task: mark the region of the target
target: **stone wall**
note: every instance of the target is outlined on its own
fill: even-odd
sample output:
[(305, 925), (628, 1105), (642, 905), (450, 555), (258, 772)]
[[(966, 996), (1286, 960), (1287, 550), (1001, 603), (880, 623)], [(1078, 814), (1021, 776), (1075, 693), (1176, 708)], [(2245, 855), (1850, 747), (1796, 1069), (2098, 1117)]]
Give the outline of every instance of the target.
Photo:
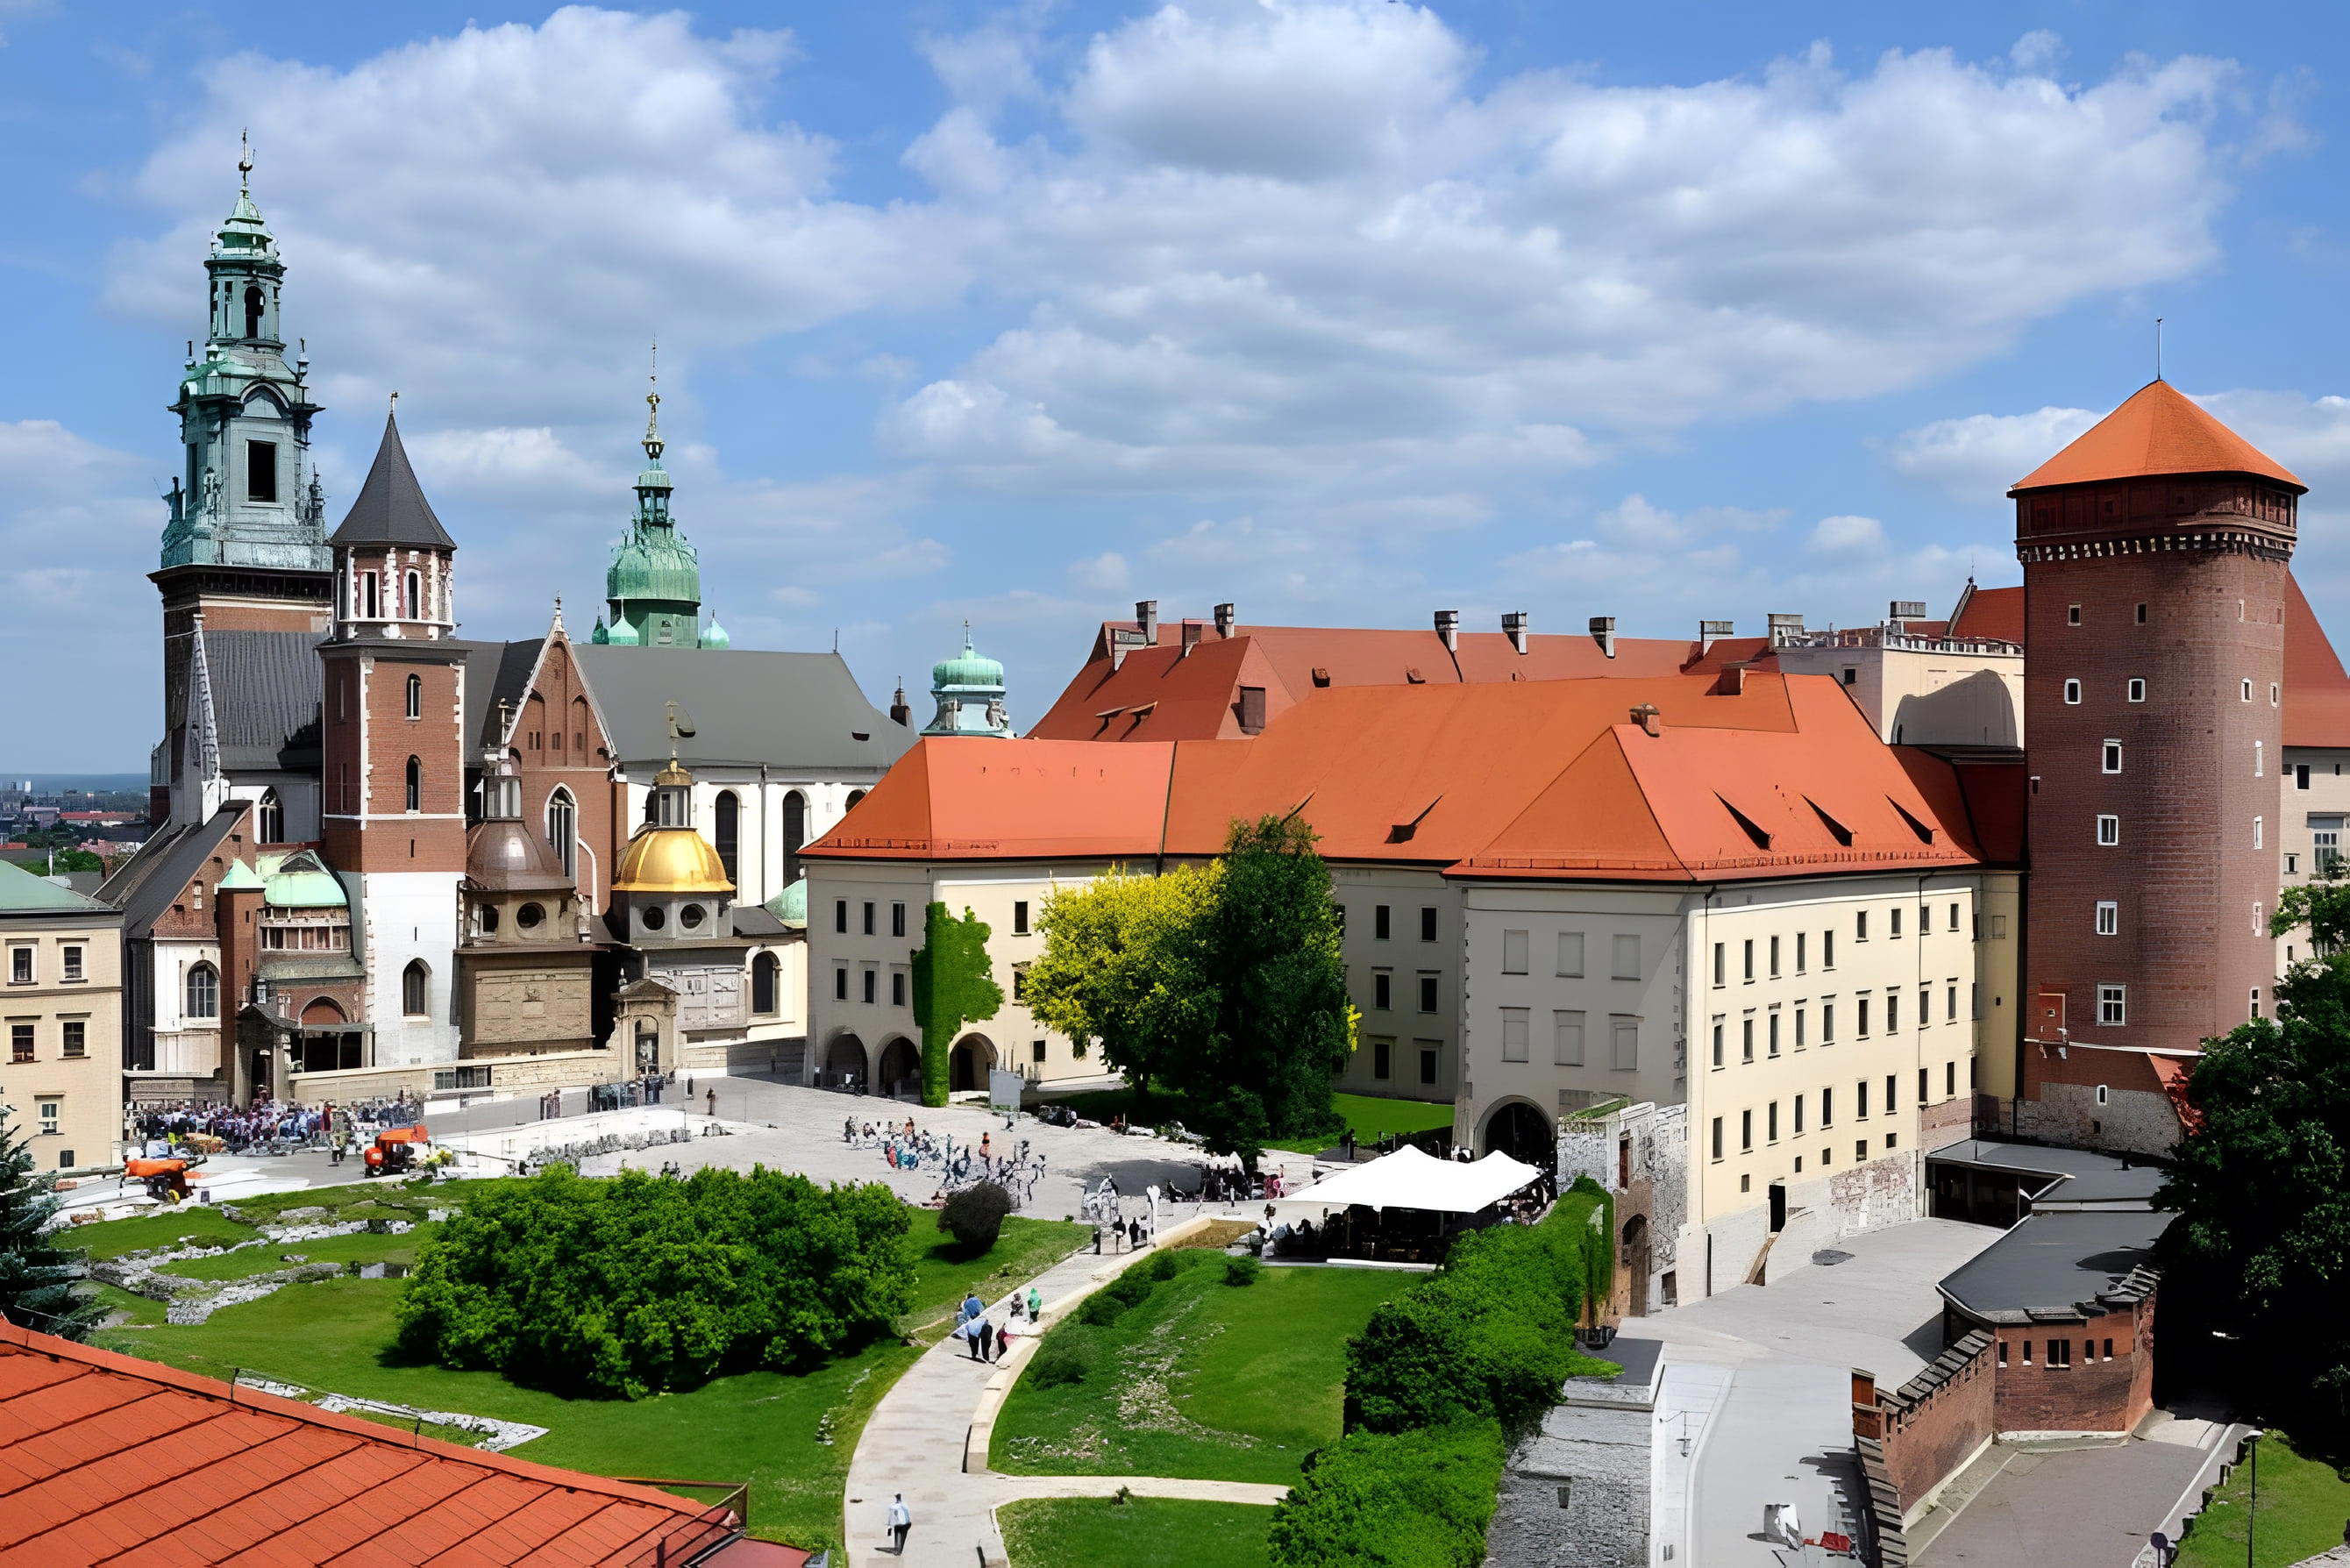
[(1647, 1407), (1598, 1408), (1577, 1405), (1553, 1407), (1536, 1434), (1519, 1446), (1505, 1470), (1487, 1538), (1487, 1568), (1548, 1568), (1566, 1563), (1580, 1568), (1643, 1568), (1649, 1562), (1651, 1438), (1656, 1416)]
[(478, 1095), (504, 1096), (618, 1081), (625, 1075), (626, 1059), (622, 1054), (599, 1049), (451, 1064), (355, 1069), (291, 1075), (289, 1097), (303, 1104), (390, 1098), (404, 1090), (411, 1101), (423, 1102), (434, 1093), (435, 1074), (463, 1068), (489, 1070), (489, 1085), (472, 1086), (467, 1092)]
[[(2073, 1051), (2070, 1062), (2042, 1064), (2051, 1074), (2096, 1075), (2095, 1082), (2039, 1081), (2037, 1097), (2025, 1097), (2016, 1104), (2016, 1131), (2022, 1136), (2061, 1145), (2118, 1152), (2168, 1154), (2181, 1135), (2176, 1106), (2168, 1093), (2155, 1086), (2145, 1057), (2137, 1053)], [(2101, 1083), (2107, 1092), (2105, 1104), (2098, 1104), (2095, 1091)]]

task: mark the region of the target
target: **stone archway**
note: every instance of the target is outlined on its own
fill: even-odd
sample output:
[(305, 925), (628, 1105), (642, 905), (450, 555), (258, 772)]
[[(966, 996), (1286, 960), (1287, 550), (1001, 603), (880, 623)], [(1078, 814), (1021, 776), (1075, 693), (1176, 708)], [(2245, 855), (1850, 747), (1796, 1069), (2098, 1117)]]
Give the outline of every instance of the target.
[(1496, 1105), (1487, 1114), (1479, 1143), (1483, 1154), (1499, 1152), (1544, 1170), (1556, 1168), (1556, 1143), (1550, 1118), (1531, 1102), (1511, 1098)]
[(866, 1050), (860, 1039), (853, 1033), (845, 1031), (832, 1037), (826, 1049), (825, 1068), (829, 1082), (836, 1086), (847, 1086), (852, 1083), (860, 1087), (867, 1085), (868, 1063)]
[(888, 1041), (882, 1047), (876, 1079), (876, 1092), (894, 1097), (920, 1097), (921, 1086), (921, 1064), (920, 1048), (910, 1040), (899, 1036)]
[(302, 1009), (299, 1022), (307, 1025), (339, 1024), (348, 1021), (346, 1012), (334, 999), (325, 996), (312, 998)]
[(965, 1036), (955, 1044), (950, 1057), (950, 1093), (983, 1092), (989, 1088), (989, 1075), (998, 1061), (995, 1048), (986, 1037), (975, 1033)]
[(1627, 1316), (1647, 1316), (1649, 1301), (1649, 1282), (1652, 1262), (1648, 1218), (1635, 1213), (1622, 1227), (1619, 1256), (1627, 1275), (1628, 1295)]

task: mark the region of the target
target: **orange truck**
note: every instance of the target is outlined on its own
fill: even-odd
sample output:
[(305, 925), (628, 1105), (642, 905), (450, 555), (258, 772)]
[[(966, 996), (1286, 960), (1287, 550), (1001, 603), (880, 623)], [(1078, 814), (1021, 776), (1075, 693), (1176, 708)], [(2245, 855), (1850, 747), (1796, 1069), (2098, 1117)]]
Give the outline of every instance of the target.
[(412, 1169), (420, 1159), (430, 1153), (428, 1132), (423, 1125), (402, 1128), (388, 1128), (380, 1132), (364, 1152), (365, 1173), (369, 1177), (384, 1174), (401, 1174)]
[(191, 1192), (188, 1173), (194, 1162), (176, 1158), (131, 1158), (125, 1161), (124, 1180), (140, 1179), (150, 1196), (163, 1201), (176, 1203), (188, 1198)]

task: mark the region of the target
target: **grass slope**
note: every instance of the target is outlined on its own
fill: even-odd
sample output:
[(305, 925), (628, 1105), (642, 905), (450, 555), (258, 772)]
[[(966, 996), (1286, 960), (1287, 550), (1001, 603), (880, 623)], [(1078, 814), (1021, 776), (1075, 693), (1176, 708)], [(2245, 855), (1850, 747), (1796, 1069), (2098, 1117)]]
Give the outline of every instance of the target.
[(1019, 1501), (1003, 1507), (998, 1513), (1012, 1568), (1193, 1568), (1204, 1563), (1222, 1568), (1270, 1568), (1265, 1542), (1273, 1509), (1258, 1505), (1139, 1498), (1122, 1503), (1107, 1499), (1056, 1499)]
[[(2272, 1433), (2260, 1443), (2258, 1514), (2252, 1568), (2284, 1568), (2343, 1543), (2345, 1520), (2350, 1518), (2350, 1487), (2331, 1466), (2300, 1457), (2282, 1434)], [(2179, 1568), (2243, 1568), (2247, 1562), (2246, 1532), (2251, 1468), (2241, 1465), (2190, 1529), (2176, 1560)]]
[(995, 1425), (990, 1462), (1004, 1472), (1035, 1474), (1137, 1474), (1283, 1484), (1296, 1480), (1305, 1455), (1340, 1436), (1346, 1342), (1397, 1289), (1396, 1276), (1372, 1271), (1270, 1268), (1253, 1287), (1224, 1285), (1222, 1253), (1178, 1253), (1185, 1271), (1111, 1324), (1099, 1327), (1068, 1320), (1052, 1329), (1040, 1354), (1058, 1344), (1077, 1348), (1093, 1367), (1083, 1382), (1045, 1388), (1025, 1375), (1015, 1386)]

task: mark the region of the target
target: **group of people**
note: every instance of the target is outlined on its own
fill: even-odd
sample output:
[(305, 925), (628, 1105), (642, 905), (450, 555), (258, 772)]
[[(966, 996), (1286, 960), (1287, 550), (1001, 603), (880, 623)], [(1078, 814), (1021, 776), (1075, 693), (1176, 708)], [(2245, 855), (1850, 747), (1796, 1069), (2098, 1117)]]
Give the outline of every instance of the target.
[(1144, 1216), (1138, 1214), (1122, 1220), (1114, 1219), (1095, 1224), (1093, 1233), (1094, 1252), (1097, 1255), (1103, 1254), (1106, 1236), (1109, 1242), (1111, 1252), (1139, 1251), (1151, 1241), (1155, 1234), (1155, 1220), (1147, 1220)]
[(1040, 1291), (1032, 1283), (1024, 1293), (1015, 1291), (1010, 1298), (1006, 1320), (1000, 1328), (988, 1314), (985, 1304), (974, 1292), (961, 1305), (951, 1336), (969, 1344), (971, 1359), (989, 1363), (996, 1362), (1011, 1349), (1016, 1338), (1041, 1333), (1042, 1299)]
[(246, 1108), (190, 1101), (171, 1106), (151, 1106), (135, 1108), (129, 1116), (130, 1140), (154, 1150), (178, 1146), (234, 1152), (287, 1152), (328, 1147), (339, 1156), (359, 1135), (360, 1127), (411, 1127), (421, 1118), (422, 1106), (402, 1093), (391, 1098), (319, 1106), (259, 1099)]
[(909, 1116), (902, 1125), (873, 1122), (851, 1116), (844, 1120), (843, 1140), (849, 1147), (878, 1147), (891, 1170), (912, 1171), (933, 1166), (941, 1173), (941, 1185), (930, 1202), (933, 1208), (942, 1204), (950, 1190), (979, 1181), (992, 1181), (1005, 1188), (1024, 1207), (1045, 1171), (1045, 1159), (1023, 1138), (1010, 1153), (998, 1154), (991, 1132), (983, 1132), (977, 1144), (957, 1144), (951, 1136), (934, 1137)]

